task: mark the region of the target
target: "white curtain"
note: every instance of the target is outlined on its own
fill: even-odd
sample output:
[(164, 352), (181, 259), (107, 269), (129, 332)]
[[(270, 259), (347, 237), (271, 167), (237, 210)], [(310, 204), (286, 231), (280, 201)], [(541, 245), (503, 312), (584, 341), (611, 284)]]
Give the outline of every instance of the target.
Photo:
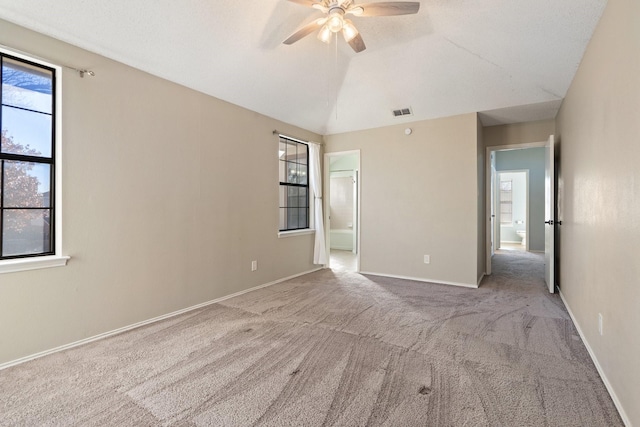
[(320, 145), (316, 143), (309, 143), (310, 165), (310, 183), (314, 196), (315, 201), (314, 210), (315, 237), (314, 254), (314, 264), (327, 264), (326, 257), (326, 251), (324, 231), (323, 216), (322, 193), (322, 179), (320, 163)]

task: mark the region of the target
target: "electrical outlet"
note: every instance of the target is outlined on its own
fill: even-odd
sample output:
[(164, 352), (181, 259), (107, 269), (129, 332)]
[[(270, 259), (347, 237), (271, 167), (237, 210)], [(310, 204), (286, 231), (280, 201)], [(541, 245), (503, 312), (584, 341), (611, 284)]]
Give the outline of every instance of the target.
[(256, 271), (258, 269), (257, 260), (255, 260), (251, 262), (251, 271)]
[(424, 255), (424, 263), (426, 264), (430, 264), (430, 255)]
[(598, 313), (598, 330), (600, 335), (602, 336), (603, 334), (603, 317), (601, 313)]

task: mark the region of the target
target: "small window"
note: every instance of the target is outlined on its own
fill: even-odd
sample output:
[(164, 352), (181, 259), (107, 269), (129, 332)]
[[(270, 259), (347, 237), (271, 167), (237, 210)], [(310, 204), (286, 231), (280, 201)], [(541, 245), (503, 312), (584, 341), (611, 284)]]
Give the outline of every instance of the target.
[(500, 181), (500, 225), (512, 225), (513, 220), (512, 216), (512, 180), (507, 180), (503, 181)]
[(309, 156), (308, 145), (304, 142), (280, 135), (279, 146), (279, 231), (287, 231), (305, 229), (309, 229), (309, 178), (308, 174)]
[(0, 52), (0, 76), (2, 81), (0, 120), (1, 137), (0, 142), (0, 260), (47, 255), (54, 255), (54, 223), (55, 131), (55, 88), (56, 70), (36, 63)]

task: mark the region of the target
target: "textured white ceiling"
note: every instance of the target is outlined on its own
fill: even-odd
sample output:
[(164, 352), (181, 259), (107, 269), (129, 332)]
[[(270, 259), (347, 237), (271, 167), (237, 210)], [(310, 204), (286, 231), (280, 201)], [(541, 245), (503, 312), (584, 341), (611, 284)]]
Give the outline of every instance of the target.
[[(480, 111), (484, 125), (553, 118), (570, 84), (607, 0), (422, 0), (419, 14), (408, 16), (353, 18), (368, 48), (356, 55), (341, 38), (337, 44), (325, 45), (311, 35), (291, 46), (281, 45), (282, 41), (302, 24), (320, 16), (321, 12), (283, 0), (264, 0), (249, 2), (234, 0), (111, 0), (107, 1), (61, 0), (46, 2), (35, 0), (0, 0), (0, 17), (235, 104), (321, 134), (329, 134)], [(394, 118), (391, 110), (409, 106), (413, 109), (413, 116)]]

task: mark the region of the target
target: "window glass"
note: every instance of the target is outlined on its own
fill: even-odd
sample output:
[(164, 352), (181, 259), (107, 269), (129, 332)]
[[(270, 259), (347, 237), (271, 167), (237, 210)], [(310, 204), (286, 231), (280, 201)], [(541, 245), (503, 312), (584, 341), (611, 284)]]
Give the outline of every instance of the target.
[(2, 148), (2, 153), (15, 154), (21, 154), (42, 157), (51, 157), (52, 145), (52, 119), (51, 115), (23, 110), (2, 105), (2, 129), (6, 134), (7, 138), (3, 139)]
[(279, 158), (279, 231), (285, 231), (309, 228), (309, 207), (308, 158), (308, 147), (305, 143), (288, 138), (281, 135), (280, 137), (278, 154)]
[(53, 178), (55, 169), (54, 152), (55, 142), (53, 125), (55, 118), (54, 97), (55, 70), (24, 60), (0, 53), (2, 90), (0, 96), (1, 105), (0, 122), (0, 259), (53, 254), (54, 242), (53, 223), (54, 201), (54, 187)]
[(510, 225), (512, 222), (512, 202), (513, 198), (512, 193), (512, 180), (505, 180), (500, 182), (500, 223), (503, 225)]
[(3, 211), (2, 220), (3, 225), (2, 248), (2, 256), (6, 257), (10, 256), (39, 254), (49, 252), (51, 244), (50, 239), (51, 230), (50, 223), (50, 209), (13, 209)]
[(2, 104), (27, 110), (48, 114), (52, 114), (53, 109), (52, 96), (53, 71), (44, 69), (40, 67), (5, 57), (2, 63)]
[(7, 208), (24, 207), (50, 207), (50, 183), (51, 165), (42, 163), (38, 163), (15, 161), (7, 161), (4, 162), (3, 174), (4, 186), (2, 195), (3, 197), (3, 207)]

